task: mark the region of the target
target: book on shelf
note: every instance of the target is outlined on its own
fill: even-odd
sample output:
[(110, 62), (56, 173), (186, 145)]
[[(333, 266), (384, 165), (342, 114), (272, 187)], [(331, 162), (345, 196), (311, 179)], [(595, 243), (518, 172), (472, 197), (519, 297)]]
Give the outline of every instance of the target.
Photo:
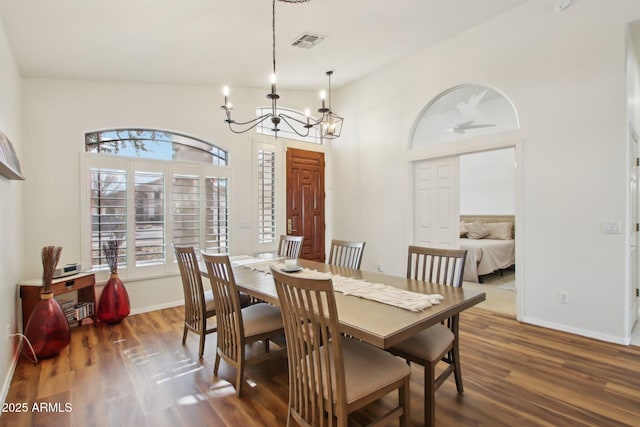
[(60, 300), (59, 302), (64, 314), (68, 321), (70, 326), (75, 326), (79, 325), (80, 321), (95, 314), (95, 304), (92, 302), (87, 302), (77, 303), (72, 300)]

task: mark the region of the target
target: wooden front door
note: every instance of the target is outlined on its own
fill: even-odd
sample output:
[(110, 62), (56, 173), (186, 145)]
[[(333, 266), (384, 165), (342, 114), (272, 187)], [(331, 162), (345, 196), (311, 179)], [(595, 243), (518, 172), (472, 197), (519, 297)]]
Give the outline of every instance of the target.
[(324, 153), (314, 152), (288, 148), (286, 157), (287, 181), (287, 206), (286, 210), (287, 220), (287, 234), (293, 235), (304, 236), (301, 258), (323, 262), (325, 261), (325, 226)]

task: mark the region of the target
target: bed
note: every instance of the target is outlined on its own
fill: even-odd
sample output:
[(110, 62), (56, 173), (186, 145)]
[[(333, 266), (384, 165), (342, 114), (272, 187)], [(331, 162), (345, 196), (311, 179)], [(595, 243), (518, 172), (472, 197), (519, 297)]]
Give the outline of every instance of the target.
[(482, 276), (511, 267), (515, 264), (514, 216), (490, 216), (461, 216), (460, 247), (467, 250), (463, 280), (482, 283)]

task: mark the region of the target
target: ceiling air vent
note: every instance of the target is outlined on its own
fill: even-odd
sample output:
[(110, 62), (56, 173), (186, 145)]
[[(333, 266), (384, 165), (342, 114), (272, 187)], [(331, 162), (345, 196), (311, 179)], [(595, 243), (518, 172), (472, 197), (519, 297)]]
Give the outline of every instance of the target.
[(310, 49), (318, 44), (323, 41), (327, 36), (323, 36), (309, 33), (304, 33), (298, 37), (289, 45), (300, 48)]

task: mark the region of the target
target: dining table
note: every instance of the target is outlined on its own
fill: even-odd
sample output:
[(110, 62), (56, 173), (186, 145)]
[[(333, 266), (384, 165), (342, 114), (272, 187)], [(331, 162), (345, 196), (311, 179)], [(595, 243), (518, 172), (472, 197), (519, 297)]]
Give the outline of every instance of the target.
[[(334, 292), (341, 332), (382, 349), (386, 349), (397, 344), (423, 330), (456, 315), (486, 299), (485, 293), (452, 286), (436, 284), (404, 277), (336, 266), (316, 261), (298, 259), (296, 264), (304, 269), (324, 273), (329, 273), (331, 277), (345, 277), (376, 284), (382, 284), (414, 293), (431, 295), (438, 294), (443, 296), (440, 302), (422, 310), (416, 311), (360, 297), (339, 292)], [(262, 269), (252, 268), (251, 263), (238, 262), (239, 257), (230, 257), (236, 286), (238, 290), (272, 305), (279, 306), (279, 301), (273, 277), (264, 267), (264, 263), (272, 264), (277, 268), (283, 269), (285, 258), (268, 255), (259, 255), (263, 265)], [(208, 277), (205, 265), (201, 263), (200, 268), (202, 275)]]

